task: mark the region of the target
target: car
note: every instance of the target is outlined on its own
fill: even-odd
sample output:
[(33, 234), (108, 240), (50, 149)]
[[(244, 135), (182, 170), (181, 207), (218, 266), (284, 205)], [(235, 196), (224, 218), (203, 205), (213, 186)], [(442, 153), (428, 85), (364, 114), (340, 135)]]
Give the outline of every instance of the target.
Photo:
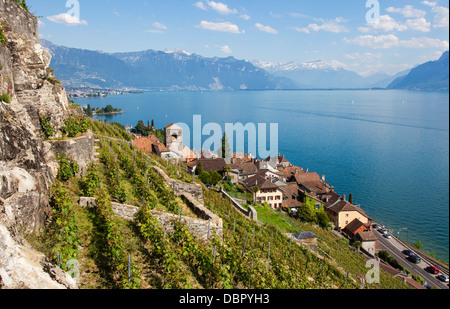
[(388, 231), (384, 228), (381, 228), (377, 230), (382, 234), (386, 234), (387, 232)]
[(416, 264), (420, 264), (421, 262), (421, 261), (420, 257), (414, 254), (411, 255), (407, 258), (412, 262)]
[(444, 282), (448, 283), (449, 281), (449, 277), (446, 275), (442, 274), (436, 277), (438, 278), (438, 279)]
[(404, 254), (408, 256), (415, 254), (414, 253), (414, 252), (408, 249), (407, 249), (403, 251)]
[(387, 233), (383, 235), (385, 238), (390, 239), (393, 237), (389, 234)]
[(440, 272), (440, 271), (437, 267), (433, 266), (430, 266), (425, 269), (432, 274), (439, 274)]
[(375, 229), (379, 228), (378, 227), (378, 225), (377, 224), (373, 224), (372, 228), (373, 227)]

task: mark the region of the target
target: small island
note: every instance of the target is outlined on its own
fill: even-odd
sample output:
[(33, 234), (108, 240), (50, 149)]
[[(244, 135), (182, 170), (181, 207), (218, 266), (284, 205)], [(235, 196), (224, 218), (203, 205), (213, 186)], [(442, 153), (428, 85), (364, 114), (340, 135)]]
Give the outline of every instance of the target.
[(90, 108), (92, 107), (88, 104), (87, 108), (83, 108), (84, 111), (87, 116), (91, 117), (95, 115), (95, 116), (99, 116), (110, 115), (121, 114), (125, 112), (120, 108), (114, 108), (113, 106), (109, 105), (108, 105), (104, 108)]

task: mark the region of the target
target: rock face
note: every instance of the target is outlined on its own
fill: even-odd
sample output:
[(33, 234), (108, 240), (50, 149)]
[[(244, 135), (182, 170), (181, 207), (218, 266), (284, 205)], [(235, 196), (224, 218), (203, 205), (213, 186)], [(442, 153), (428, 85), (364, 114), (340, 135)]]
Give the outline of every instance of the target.
[(0, 28), (5, 40), (5, 44), (0, 44), (0, 115), (0, 287), (15, 288), (58, 288), (75, 287), (75, 283), (68, 281), (64, 273), (50, 264), (43, 255), (33, 250), (19, 234), (37, 232), (44, 226), (48, 211), (48, 190), (58, 170), (58, 165), (50, 144), (43, 139), (43, 131), (40, 124), (40, 115), (48, 118), (51, 125), (57, 130), (62, 127), (70, 109), (65, 89), (55, 81), (50, 66), (51, 55), (39, 45), (37, 21), (36, 17), (19, 6), (12, 0), (0, 0)]

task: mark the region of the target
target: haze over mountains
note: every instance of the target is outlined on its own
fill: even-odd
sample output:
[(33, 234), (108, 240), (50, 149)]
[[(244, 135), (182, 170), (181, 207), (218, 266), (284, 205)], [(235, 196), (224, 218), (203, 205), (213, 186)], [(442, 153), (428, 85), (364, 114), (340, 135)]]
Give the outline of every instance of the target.
[[(365, 77), (337, 66), (328, 64), (320, 60), (299, 64), (292, 62), (278, 64), (255, 61), (238, 60), (233, 57), (221, 58), (217, 57), (207, 58), (181, 50), (171, 51), (159, 51), (149, 50), (138, 52), (116, 53), (109, 53), (57, 46), (46, 40), (41, 40), (42, 46), (50, 51), (52, 55), (51, 67), (56, 69), (56, 75), (67, 88), (101, 88), (153, 90), (157, 89), (172, 90), (246, 90), (293, 89), (329, 89), (384, 88), (397, 89), (397, 78), (406, 77), (410, 71), (402, 72), (394, 76), (380, 73)], [(435, 78), (443, 81), (438, 83), (441, 90), (445, 84), (445, 73)], [(406, 84), (409, 79), (405, 79), (404, 83), (398, 83), (399, 89), (407, 89)], [(447, 54), (447, 86), (448, 90), (448, 52)], [(420, 81), (415, 79), (417, 85), (421, 85)], [(427, 71), (428, 67), (422, 68)]]
[(449, 53), (447, 50), (438, 60), (425, 63), (411, 70), (411, 71), (408, 75), (395, 79), (388, 87), (388, 89), (402, 89), (413, 90), (417, 89), (422, 90), (436, 90), (449, 91)]

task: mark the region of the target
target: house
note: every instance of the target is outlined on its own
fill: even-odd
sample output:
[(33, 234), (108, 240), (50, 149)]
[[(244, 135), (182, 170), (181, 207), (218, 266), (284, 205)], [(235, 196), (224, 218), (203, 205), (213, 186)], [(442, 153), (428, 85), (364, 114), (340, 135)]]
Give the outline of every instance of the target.
[[(267, 203), (271, 207), (275, 209), (281, 209), (283, 201), (283, 191), (276, 185), (269, 180), (262, 176), (258, 174), (247, 179), (241, 182), (245, 189), (249, 192), (253, 193), (255, 202), (260, 204)], [(254, 187), (258, 187), (259, 191), (255, 193), (253, 189)]]
[(250, 161), (242, 161), (239, 163), (235, 163), (227, 164), (231, 169), (230, 175), (232, 184), (236, 184), (256, 175), (258, 173), (258, 169), (254, 162), (256, 161), (252, 160)]
[(153, 143), (152, 146), (152, 152), (156, 154), (158, 156), (164, 159), (170, 159), (174, 158), (172, 156), (173, 154), (164, 144), (160, 143)]
[(354, 239), (358, 233), (366, 232), (371, 230), (369, 225), (362, 222), (358, 219), (355, 219), (349, 223), (343, 230), (343, 231), (349, 238)]
[(292, 234), (292, 235), (297, 242), (305, 246), (310, 250), (315, 251), (313, 252), (318, 252), (318, 246), (317, 244), (318, 236), (312, 232), (303, 232), (301, 233)]
[(365, 224), (370, 224), (371, 219), (361, 208), (357, 207), (342, 199), (340, 199), (330, 205), (330, 204), (324, 206), (325, 213), (329, 216), (330, 220), (335, 226), (336, 230), (342, 230), (350, 223), (354, 220), (357, 219)]
[(133, 141), (134, 146), (138, 149), (145, 152), (150, 153), (154, 153), (153, 148), (153, 144), (159, 144), (160, 142), (158, 138), (154, 135), (151, 135), (147, 137), (143, 137), (139, 134)]
[(316, 172), (310, 173), (308, 170), (304, 171), (298, 171), (297, 169), (296, 173), (287, 181), (296, 182), (301, 189), (315, 196), (320, 194), (324, 194), (329, 191), (329, 187), (321, 177)]
[(295, 184), (288, 184), (287, 186), (283, 186), (282, 189), (284, 192), (282, 206), (283, 210), (287, 211), (289, 210), (294, 213), (298, 211), (297, 210), (302, 204), (300, 200), (300, 195), (298, 186)]
[(186, 160), (195, 156), (192, 150), (188, 147), (184, 145), (183, 138), (183, 129), (179, 126), (172, 123), (164, 128), (165, 140), (165, 145), (167, 149), (171, 152), (169, 156), (172, 159), (182, 160)]
[(356, 236), (355, 240), (357, 240), (361, 242), (361, 249), (371, 256), (374, 257), (376, 252), (378, 251), (379, 243), (378, 245), (378, 240), (377, 236), (372, 232), (374, 231), (365, 231), (363, 232), (359, 232)]
[(224, 170), (227, 165), (224, 159), (220, 158), (216, 158), (218, 159), (197, 159), (193, 160), (188, 163), (188, 169), (190, 173), (194, 173), (198, 167), (200, 163), (202, 164), (202, 168), (204, 172), (208, 172), (213, 171), (217, 172), (223, 176), (224, 176), (225, 170)]

